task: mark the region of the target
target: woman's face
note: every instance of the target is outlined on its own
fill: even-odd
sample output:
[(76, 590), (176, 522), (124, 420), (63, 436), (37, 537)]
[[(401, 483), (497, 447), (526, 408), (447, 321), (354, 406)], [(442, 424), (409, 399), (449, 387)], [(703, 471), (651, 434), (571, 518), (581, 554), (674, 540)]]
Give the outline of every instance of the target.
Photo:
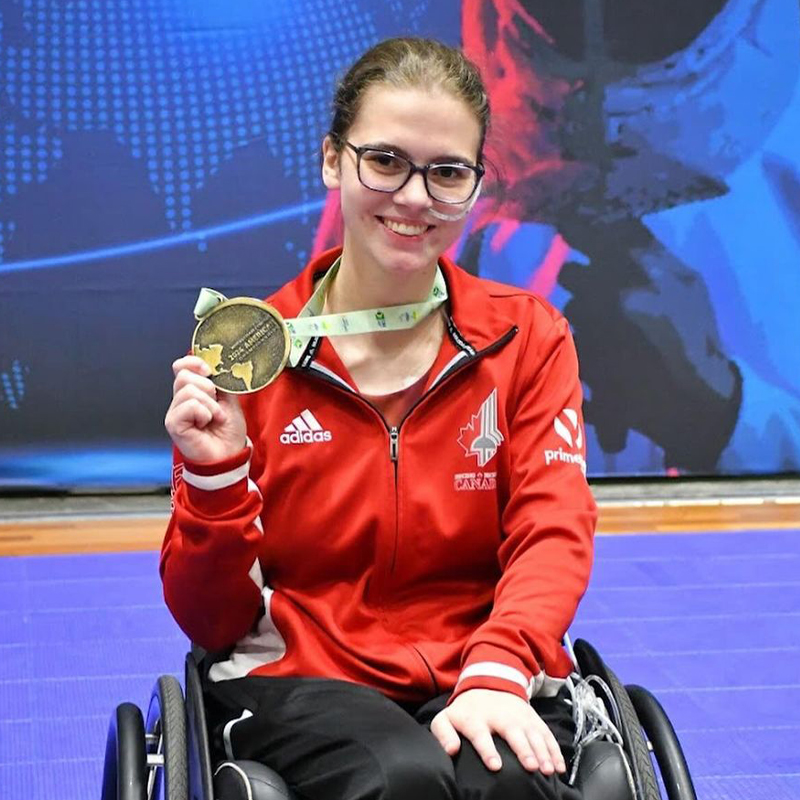
[[(368, 270), (373, 265), (400, 277), (431, 269), (441, 254), (457, 240), (467, 220), (446, 221), (435, 218), (427, 212), (432, 208), (446, 214), (456, 214), (467, 206), (442, 204), (429, 198), (421, 173), (415, 173), (403, 188), (391, 194), (367, 189), (358, 180), (356, 152), (345, 146), (338, 154), (327, 137), (323, 145), (323, 179), (327, 188), (340, 188), (346, 258)], [(481, 136), (480, 124), (474, 113), (465, 102), (446, 91), (393, 87), (387, 84), (375, 84), (364, 92), (360, 109), (345, 138), (354, 145), (378, 147), (404, 156), (419, 166), (434, 162), (457, 162), (475, 165)]]

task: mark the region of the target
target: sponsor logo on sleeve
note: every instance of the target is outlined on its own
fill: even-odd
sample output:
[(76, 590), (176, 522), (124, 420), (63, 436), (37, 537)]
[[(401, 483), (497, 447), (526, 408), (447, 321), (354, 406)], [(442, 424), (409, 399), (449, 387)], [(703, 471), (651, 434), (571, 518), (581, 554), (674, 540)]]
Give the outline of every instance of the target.
[(555, 419), (553, 425), (555, 432), (567, 445), (567, 450), (561, 445), (556, 449), (545, 449), (544, 454), (545, 462), (548, 467), (555, 462), (577, 464), (583, 473), (586, 474), (586, 463), (582, 453), (583, 441), (583, 432), (579, 421), (578, 412), (571, 408), (564, 408)]

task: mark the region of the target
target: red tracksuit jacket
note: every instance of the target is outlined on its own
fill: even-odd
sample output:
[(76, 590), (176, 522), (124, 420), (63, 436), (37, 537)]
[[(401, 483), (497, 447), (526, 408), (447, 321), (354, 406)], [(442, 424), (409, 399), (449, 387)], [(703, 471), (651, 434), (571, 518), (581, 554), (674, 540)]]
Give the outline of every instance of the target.
[[(448, 330), (424, 394), (397, 428), (388, 428), (379, 412), (357, 393), (328, 339), (311, 339), (299, 363), (262, 391), (242, 397), (250, 444), (236, 456), (219, 463), (176, 462), (174, 508), (162, 550), (161, 569), (166, 601), (179, 625), (193, 641), (212, 651), (234, 647), (230, 658), (211, 667), (212, 681), (248, 675), (332, 677), (368, 685), (401, 702), (420, 702), (456, 687), (456, 693), (478, 687), (509, 691), (524, 697), (555, 694), (573, 665), (560, 644), (589, 581), (596, 508), (585, 479), (585, 452), (576, 354), (566, 320), (546, 302), (522, 290), (473, 277), (444, 258), (439, 262), (448, 285)], [(268, 300), (286, 317), (295, 317), (313, 293), (314, 283), (339, 254), (333, 250), (321, 256)]]

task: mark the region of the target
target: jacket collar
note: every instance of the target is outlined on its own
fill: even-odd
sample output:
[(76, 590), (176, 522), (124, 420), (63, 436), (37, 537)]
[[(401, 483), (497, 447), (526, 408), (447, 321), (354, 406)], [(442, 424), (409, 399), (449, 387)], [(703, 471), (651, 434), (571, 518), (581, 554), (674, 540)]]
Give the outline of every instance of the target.
[[(448, 289), (448, 325), (451, 335), (461, 349), (479, 351), (490, 346), (505, 335), (515, 324), (515, 320), (507, 313), (507, 305), (498, 301), (499, 296), (515, 292), (503, 286), (504, 291), (496, 291), (500, 286), (471, 275), (459, 267), (445, 255), (439, 261)], [(311, 261), (296, 278), (285, 285), (267, 300), (286, 318), (298, 317), (304, 309), (314, 306), (312, 298), (317, 297), (320, 287), (317, 282), (324, 277), (342, 253), (340, 247), (322, 253)], [(312, 309), (311, 313), (320, 313)]]

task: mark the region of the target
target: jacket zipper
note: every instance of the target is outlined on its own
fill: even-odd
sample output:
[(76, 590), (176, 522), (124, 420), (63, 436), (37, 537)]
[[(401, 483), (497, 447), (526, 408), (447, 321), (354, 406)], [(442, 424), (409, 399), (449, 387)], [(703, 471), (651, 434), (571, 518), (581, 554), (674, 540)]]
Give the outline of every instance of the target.
[[(376, 412), (389, 432), (389, 456), (394, 469), (395, 499), (395, 539), (391, 562), (390, 573), (394, 571), (399, 535), (399, 498), (398, 489), (399, 429), (417, 405), (468, 365), (504, 346), (518, 331), (518, 326), (513, 326), (505, 335), (483, 350), (475, 352), (456, 364), (447, 372), (437, 379), (436, 383), (411, 407), (397, 426), (388, 426), (384, 417), (376, 407), (346, 384), (331, 377), (323, 370), (315, 369), (312, 362), (305, 368), (311, 372), (316, 372), (317, 378), (336, 386), (341, 390), (352, 394)], [(413, 650), (424, 664), (434, 689), (438, 689), (433, 671), (426, 658), (419, 649), (412, 645)]]

